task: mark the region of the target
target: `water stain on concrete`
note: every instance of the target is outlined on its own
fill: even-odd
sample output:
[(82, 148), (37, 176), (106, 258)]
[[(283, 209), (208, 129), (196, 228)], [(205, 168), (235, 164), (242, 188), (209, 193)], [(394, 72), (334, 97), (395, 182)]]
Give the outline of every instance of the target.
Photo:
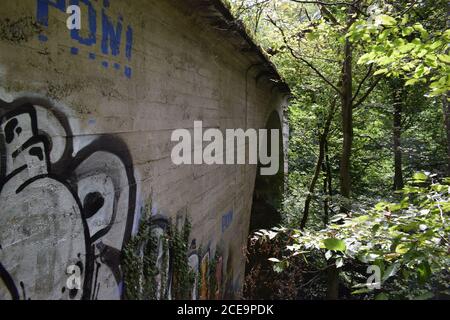
[(38, 34), (42, 31), (42, 27), (31, 17), (23, 17), (16, 20), (10, 20), (9, 18), (1, 19), (0, 22), (0, 40), (7, 41), (15, 43), (20, 43), (27, 42), (34, 36)]

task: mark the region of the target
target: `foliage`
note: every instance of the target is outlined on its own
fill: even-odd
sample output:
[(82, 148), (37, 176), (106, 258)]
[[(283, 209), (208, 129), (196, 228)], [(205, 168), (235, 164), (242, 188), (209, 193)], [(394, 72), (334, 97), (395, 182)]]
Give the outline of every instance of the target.
[(157, 248), (158, 240), (153, 235), (151, 231), (151, 220), (144, 218), (144, 222), (140, 224), (139, 230), (136, 236), (132, 238), (124, 249), (122, 255), (122, 263), (124, 276), (125, 292), (125, 298), (129, 300), (152, 300), (156, 299), (157, 288), (156, 277), (159, 272), (156, 267), (157, 255)]
[(169, 233), (170, 235), (170, 249), (172, 261), (173, 275), (172, 295), (175, 300), (188, 300), (192, 298), (191, 295), (192, 290), (195, 280), (196, 275), (191, 269), (188, 263), (189, 240), (191, 229), (191, 225), (189, 220), (186, 220), (180, 232), (175, 228), (172, 227)]
[[(289, 266), (286, 266), (281, 273), (273, 267), (272, 261), (280, 261), (276, 257), (281, 258), (285, 249), (285, 244), (290, 238), (285, 234), (273, 232), (277, 237), (273, 238), (269, 241), (265, 241), (265, 239), (260, 231), (261, 236), (252, 237), (249, 242), (247, 250), (249, 259), (246, 269), (246, 276), (244, 288), (244, 295), (246, 299), (255, 300), (261, 299), (268, 300), (278, 300), (282, 299), (287, 300), (320, 298), (321, 292), (320, 286), (311, 287), (306, 285), (313, 276), (314, 278), (314, 273), (308, 274), (308, 266), (302, 258), (298, 257), (290, 259)], [(271, 231), (263, 232), (267, 237), (267, 239), (271, 239)]]
[[(353, 294), (375, 294), (379, 297), (399, 299), (428, 298), (450, 296), (448, 277), (450, 270), (450, 232), (449, 218), (450, 208), (450, 180), (446, 179), (441, 183), (437, 182), (434, 177), (427, 174), (421, 173), (415, 175), (411, 183), (402, 191), (403, 199), (396, 203), (381, 202), (371, 210), (355, 215), (351, 219), (344, 215), (335, 216), (331, 225), (320, 231), (283, 230), (283, 234), (288, 233), (292, 241), (283, 260), (273, 259), (276, 268), (282, 270), (292, 258), (302, 255), (307, 261), (311, 254), (319, 252), (338, 269), (345, 270), (342, 274), (343, 282), (347, 279), (347, 285), (352, 285), (354, 290)], [(381, 288), (377, 291), (365, 283), (353, 284), (351, 279), (364, 279), (365, 266), (375, 265), (381, 269)], [(309, 262), (316, 263), (315, 259)]]
[(450, 56), (447, 52), (450, 39), (450, 30), (448, 29), (431, 32), (425, 28), (423, 24), (415, 21), (407, 14), (400, 16), (391, 16), (377, 10), (375, 14), (365, 19), (361, 19), (354, 23), (346, 36), (353, 41), (360, 41), (366, 53), (359, 58), (358, 64), (375, 64), (378, 68), (374, 75), (382, 75), (405, 78), (407, 87), (419, 83), (429, 83), (431, 97), (445, 94), (450, 86)]
[[(129, 300), (142, 300), (191, 299), (191, 294), (196, 275), (191, 269), (188, 264), (188, 256), (189, 240), (191, 228), (190, 222), (187, 218), (180, 232), (175, 226), (170, 223), (166, 233), (158, 237), (152, 231), (154, 224), (153, 219), (145, 216), (142, 220), (137, 235), (132, 238), (124, 249), (122, 259), (125, 287), (125, 298)], [(152, 212), (147, 207), (146, 212)], [(169, 269), (169, 259), (171, 264)]]
[[(434, 271), (448, 263), (443, 245), (441, 255), (434, 255), (430, 238), (443, 227), (435, 212), (422, 216), (420, 212), (433, 203), (422, 204), (419, 199), (425, 199), (441, 186), (436, 180), (448, 175), (450, 127), (444, 124), (445, 96), (450, 87), (448, 45), (448, 2), (444, 0), (360, 0), (356, 1), (232, 0), (232, 9), (235, 15), (242, 19), (255, 40), (260, 43), (291, 87), (292, 97), (287, 113), (290, 128), (289, 145), (289, 171), (283, 205), (283, 232), (265, 244), (278, 260), (277, 269), (284, 267), (284, 274), (276, 275), (262, 262), (255, 263), (247, 273), (248, 295), (258, 299), (257, 288), (266, 292), (264, 284), (273, 284), (268, 291), (277, 292), (278, 288), (290, 288), (287, 292), (298, 290), (297, 298), (324, 298), (323, 292), (326, 287), (326, 271), (338, 264), (340, 272), (341, 297), (350, 298), (417, 298), (430, 291), (436, 296), (448, 286), (448, 271), (436, 272), (422, 284), (429, 270), (425, 262), (431, 255), (430, 270)], [(351, 60), (353, 117), (351, 125), (352, 143), (350, 172), (352, 189), (350, 199), (341, 195), (340, 175), (344, 139), (342, 97), (343, 63)], [(394, 177), (399, 172), (406, 177), (420, 171), (434, 172), (433, 183), (411, 186), (418, 192), (393, 193)], [(395, 274), (385, 279), (381, 289), (351, 296), (352, 291), (368, 289), (354, 286), (367, 280), (366, 267), (371, 264), (378, 264), (385, 275), (396, 269)], [(326, 143), (325, 156), (315, 189), (310, 186), (319, 159), (321, 138), (330, 109), (336, 99), (341, 108), (333, 117)], [(407, 221), (419, 221), (429, 228), (424, 232), (402, 231), (391, 227), (403, 225)], [(329, 221), (343, 218), (339, 214), (342, 204), (351, 208), (355, 217), (330, 226)], [(390, 202), (407, 206), (391, 211), (390, 221), (384, 216), (379, 203), (383, 199), (387, 207)], [(389, 245), (402, 248), (401, 244), (407, 246), (409, 252), (387, 259)], [(311, 198), (309, 217), (304, 231), (298, 230), (308, 198)], [(401, 168), (394, 158), (394, 133), (400, 144)], [(356, 230), (361, 247), (351, 256), (354, 244), (348, 242)], [(422, 232), (425, 245), (408, 248)], [(300, 282), (286, 286), (282, 279), (290, 277)], [(261, 241), (275, 235), (267, 231), (257, 237)], [(363, 257), (372, 254), (380, 255), (373, 261), (365, 261)], [(373, 235), (369, 227), (378, 223), (382, 226)], [(281, 254), (290, 248), (287, 261)], [(250, 261), (259, 253), (250, 250)], [(349, 42), (352, 55), (345, 51)], [(418, 252), (423, 255), (418, 258), (411, 255)], [(400, 97), (400, 111), (397, 104), (396, 97)], [(400, 124), (395, 122), (395, 116), (400, 116)], [(325, 243), (336, 250), (326, 250)], [(448, 194), (441, 194), (445, 202)]]

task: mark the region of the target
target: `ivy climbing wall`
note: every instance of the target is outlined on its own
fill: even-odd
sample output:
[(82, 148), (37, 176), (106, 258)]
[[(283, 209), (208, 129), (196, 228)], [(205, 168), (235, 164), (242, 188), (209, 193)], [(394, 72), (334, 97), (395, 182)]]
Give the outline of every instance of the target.
[[(177, 166), (171, 162), (171, 135), (174, 129), (193, 129), (195, 121), (202, 121), (205, 128), (231, 129), (238, 128), (263, 128), (271, 112), (278, 111), (281, 117), (286, 95), (264, 77), (251, 59), (204, 19), (202, 11), (189, 9), (189, 1), (47, 0), (23, 0), (0, 2), (0, 299), (215, 299), (240, 297), (245, 265), (244, 251), (248, 234), (256, 165), (189, 165)], [(68, 30), (66, 9), (69, 4), (79, 5), (82, 10), (82, 30)], [(136, 277), (148, 279), (148, 288), (136, 287)]]

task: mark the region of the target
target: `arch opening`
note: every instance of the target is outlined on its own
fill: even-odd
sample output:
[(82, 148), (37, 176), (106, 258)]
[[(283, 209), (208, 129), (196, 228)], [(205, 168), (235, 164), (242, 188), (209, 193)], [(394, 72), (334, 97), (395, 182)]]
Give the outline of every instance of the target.
[[(258, 163), (258, 168), (256, 176), (251, 214), (250, 220), (249, 235), (261, 229), (270, 229), (280, 224), (282, 220), (281, 210), (284, 188), (284, 180), (286, 168), (284, 164), (284, 152), (282, 123), (278, 114), (275, 110), (270, 116), (266, 124), (266, 129), (271, 130), (279, 130), (279, 170), (277, 174), (272, 176), (265, 176), (261, 175), (261, 170), (262, 165)], [(266, 275), (273, 271), (273, 266), (268, 259), (273, 257), (271, 249), (259, 242), (253, 244), (249, 236), (247, 248), (247, 261), (245, 269), (244, 298), (249, 299), (270, 299), (273, 292)], [(269, 140), (267, 147), (270, 155), (272, 151)]]
[[(258, 164), (258, 168), (255, 183), (251, 213), (250, 222), (249, 234), (260, 229), (269, 229), (278, 225), (281, 221), (281, 215), (280, 210), (282, 201), (284, 186), (284, 152), (283, 143), (282, 124), (278, 112), (274, 111), (270, 115), (265, 128), (269, 130), (269, 138), (271, 130), (279, 130), (279, 170), (276, 175), (268, 176), (261, 175), (261, 163)], [(270, 155), (272, 153), (270, 139), (268, 139), (267, 145), (267, 149)]]

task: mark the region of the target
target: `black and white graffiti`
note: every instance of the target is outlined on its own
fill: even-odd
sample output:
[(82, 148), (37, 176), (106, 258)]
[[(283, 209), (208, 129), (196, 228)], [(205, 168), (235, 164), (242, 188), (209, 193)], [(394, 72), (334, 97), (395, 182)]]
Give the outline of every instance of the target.
[(194, 300), (198, 300), (199, 296), (198, 288), (199, 286), (200, 261), (200, 259), (197, 251), (195, 245), (195, 241), (194, 241), (189, 253), (188, 258), (188, 265), (191, 271), (194, 275), (194, 282), (191, 293), (191, 299)]
[(155, 298), (158, 300), (172, 300), (172, 295), (171, 291), (172, 283), (172, 265), (170, 248), (164, 245), (164, 242), (168, 232), (169, 226), (169, 221), (161, 216), (157, 215), (151, 218), (151, 235), (156, 241), (156, 248), (153, 249), (156, 251), (156, 258), (155, 265), (157, 272), (155, 279), (156, 283), (156, 293)]
[[(123, 291), (122, 274), (120, 263), (121, 251), (131, 236), (134, 219), (136, 196), (136, 183), (133, 171), (132, 160), (127, 147), (120, 139), (109, 135), (98, 136), (88, 143), (83, 144), (75, 141), (69, 122), (63, 113), (50, 102), (39, 99), (19, 99), (12, 103), (0, 102), (0, 299), (121, 299)], [(81, 287), (68, 286), (68, 279), (77, 269)]]

